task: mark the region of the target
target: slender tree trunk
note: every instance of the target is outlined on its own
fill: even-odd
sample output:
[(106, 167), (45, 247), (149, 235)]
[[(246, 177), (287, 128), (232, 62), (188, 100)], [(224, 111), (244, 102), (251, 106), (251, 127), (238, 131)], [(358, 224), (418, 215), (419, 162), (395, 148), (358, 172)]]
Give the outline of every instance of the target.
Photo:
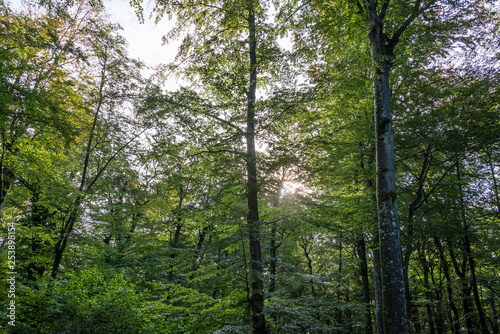
[(83, 166), (83, 169), (80, 184), (76, 198), (72, 205), (68, 219), (64, 221), (59, 236), (57, 244), (56, 242), (54, 259), (51, 276), (54, 280), (57, 276), (62, 258), (64, 252), (70, 235), (72, 233), (73, 227), (80, 214), (81, 206), (83, 200), (83, 196), (90, 160), (94, 135), (104, 98), (103, 91), (106, 80), (107, 66), (107, 57), (105, 57), (103, 67), (101, 71), (101, 76), (99, 90), (99, 98), (93, 120), (92, 126), (87, 144)]
[(260, 223), (258, 203), (258, 189), (256, 159), (255, 138), (255, 110), (257, 79), (257, 59), (256, 52), (257, 42), (254, 10), (252, 1), (248, 1), (247, 7), (248, 11), (249, 53), (250, 68), (249, 79), (247, 114), (246, 144), (247, 146), (246, 163), (247, 173), (247, 189), (248, 211), (247, 221), (249, 233), (249, 239), (251, 270), (251, 287), (252, 291), (251, 304), (254, 334), (267, 334), (265, 319), (263, 312), (264, 308), (263, 281), (263, 270), (260, 239)]
[(31, 221), (28, 226), (31, 230), (30, 243), (31, 241), (31, 252), (27, 270), (27, 280), (33, 281), (42, 276), (45, 270), (45, 265), (40, 265), (40, 260), (36, 260), (42, 253), (43, 245), (44, 243), (41, 237), (40, 232), (44, 230), (45, 225), (50, 215), (47, 209), (43, 208), (38, 202), (40, 193), (37, 187), (30, 187), (32, 194), (32, 208)]
[(435, 297), (434, 297), (436, 308), (435, 306), (436, 322), (436, 327), (437, 333), (442, 333), (446, 332), (445, 319), (444, 321), (443, 309), (446, 309), (442, 297), (443, 287), (443, 281), (440, 270), (439, 275), (439, 284), (436, 284), (434, 277), (435, 277), (433, 266), (430, 266), (430, 276), (432, 283)]
[(424, 279), (424, 283), (425, 293), (427, 300), (426, 305), (427, 317), (429, 325), (429, 330), (430, 334), (436, 334), (436, 331), (434, 321), (434, 314), (432, 306), (432, 298), (430, 285), (429, 280), (429, 268), (427, 260), (425, 254), (421, 249), (419, 256), (423, 271)]
[(375, 295), (376, 317), (376, 326), (377, 334), (383, 334), (384, 332), (383, 316), (382, 297), (382, 288), (381, 275), (380, 262), (379, 241), (378, 243), (379, 238), (378, 233), (375, 235), (374, 242), (373, 258), (374, 268), (374, 277)]
[(366, 250), (365, 238), (363, 234), (361, 234), (356, 241), (356, 248), (359, 258), (360, 276), (361, 276), (363, 292), (363, 301), (365, 304), (364, 320), (365, 334), (372, 334), (372, 323), (370, 301), (370, 289), (368, 275), (368, 268)]
[(309, 285), (310, 283), (311, 291), (311, 295), (313, 296), (317, 295), (315, 293), (314, 283), (312, 278), (313, 274), (313, 271), (312, 260), (309, 255), (310, 255), (311, 249), (307, 250), (307, 243), (305, 240), (303, 245), (300, 246), (303, 248), (303, 251), (306, 258), (306, 263), (308, 267), (308, 272), (310, 276)]
[(457, 178), (459, 190), (460, 202), (462, 222), (464, 233), (464, 237), (465, 249), (469, 266), (470, 278), (470, 289), (472, 289), (473, 296), (474, 300), (477, 310), (479, 318), (481, 330), (481, 334), (490, 334), (486, 324), (486, 320), (483, 308), (481, 302), (479, 294), (476, 275), (475, 262), (474, 258), (472, 254), (472, 249), (469, 235), (470, 233), (467, 221), (465, 210), (464, 196), (463, 192), (460, 167), (460, 164), (457, 160), (456, 166), (457, 174)]
[[(275, 290), (276, 279), (277, 261), (277, 249), (282, 244), (276, 242), (277, 227), (277, 223), (278, 222), (274, 221), (271, 228), (270, 251), (270, 272), (269, 293), (273, 293)], [(278, 189), (275, 196), (273, 207), (278, 207), (282, 189), (283, 189), (283, 180), (281, 180), (278, 185)]]
[(446, 281), (446, 285), (449, 305), (451, 309), (453, 314), (452, 321), (452, 326), (454, 334), (460, 334), (460, 317), (454, 299), (454, 295), (452, 287), (452, 283), (450, 273), (449, 266), (445, 256), (444, 250), (441, 244), (441, 242), (438, 238), (434, 237), (434, 242), (438, 250), (440, 261), (442, 266)]
[(473, 306), (473, 302), (471, 296), (472, 289), (470, 285), (466, 280), (467, 262), (467, 258), (466, 254), (461, 264), (461, 269), (459, 265), (453, 249), (449, 247), (448, 250), (451, 261), (457, 275), (460, 278), (461, 284), (462, 306), (464, 311), (464, 315), (467, 332), (469, 334), (473, 333), (477, 327), (474, 319)]
[[(342, 258), (342, 249), (343, 245), (342, 240), (343, 236), (341, 234), (337, 241), (339, 246), (339, 250), (338, 271), (337, 292), (337, 299), (339, 302), (341, 301), (342, 293), (341, 289), (342, 285), (342, 271), (343, 267)], [(343, 313), (342, 311), (339, 307), (336, 311), (337, 315), (337, 322), (339, 326), (343, 323), (342, 319)]]
[(274, 221), (271, 229), (270, 252), (270, 276), (269, 289), (269, 293), (273, 293), (275, 290), (276, 279), (277, 259), (277, 248), (276, 241), (277, 223), (275, 222)]
[(15, 177), (11, 170), (7, 168), (3, 165), (3, 158), (0, 164), (0, 212), (2, 211), (8, 192), (13, 182)]
[(375, 1), (367, 10), (367, 24), (370, 30), (369, 39), (372, 59), (375, 71), (373, 75), (375, 122), (376, 152), (376, 181), (379, 230), (379, 238), (380, 262), (382, 282), (382, 293), (384, 328), (384, 334), (402, 334), (409, 333), (410, 329), (407, 315), (404, 278), (400, 238), (400, 233), (398, 209), (396, 195), (394, 155), (394, 137), (392, 125), (392, 116), (389, 77), (393, 55), (386, 48), (386, 41), (383, 29), (383, 21), (378, 15)]
[(412, 304), (411, 294), (409, 280), (409, 265), (413, 249), (413, 235), (415, 228), (415, 212), (420, 208), (423, 203), (423, 187), (427, 178), (427, 172), (430, 166), (432, 158), (431, 159), (432, 145), (429, 143), (425, 152), (423, 162), (417, 180), (417, 186), (416, 195), (412, 202), (409, 204), (406, 232), (406, 247), (403, 256), (403, 269), (405, 285), (406, 303), (407, 311), (417, 333), (421, 333), (418, 311)]
[(177, 212), (178, 216), (177, 218), (177, 222), (175, 226), (174, 235), (173, 239), (170, 240), (170, 244), (172, 248), (172, 251), (170, 255), (171, 261), (169, 267), (169, 278), (172, 282), (174, 278), (174, 261), (177, 255), (177, 249), (179, 246), (179, 241), (183, 225), (184, 225), (182, 217), (182, 211), (181, 213), (184, 197), (183, 187), (181, 186), (179, 189), (179, 202), (177, 208)]
[(498, 190), (498, 186), (494, 168), (492, 160), (491, 153), (490, 152), (486, 152), (488, 158), (488, 162), (493, 181), (493, 187), (496, 203), (497, 208), (497, 212), (500, 216), (500, 199)]
[(499, 325), (498, 320), (498, 314), (496, 308), (495, 302), (495, 298), (492, 294), (489, 299), (489, 303), (491, 311), (491, 314), (492, 316), (490, 321), (492, 329), (494, 334), (500, 333)]

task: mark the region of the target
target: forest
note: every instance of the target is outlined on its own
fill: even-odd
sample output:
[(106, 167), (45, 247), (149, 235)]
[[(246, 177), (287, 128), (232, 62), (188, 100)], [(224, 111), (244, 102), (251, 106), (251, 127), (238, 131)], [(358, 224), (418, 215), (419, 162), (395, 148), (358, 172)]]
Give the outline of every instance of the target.
[(151, 68), (130, 56), (119, 24), (112, 23), (101, 0), (28, 0), (22, 10), (0, 0), (0, 279), (0, 333), (59, 334), (141, 333), (368, 334), (500, 334), (500, 52), (500, 3), (495, 0), (237, 0), (130, 0), (139, 20), (172, 21), (172, 30), (162, 32), (164, 44), (178, 42), (175, 61)]

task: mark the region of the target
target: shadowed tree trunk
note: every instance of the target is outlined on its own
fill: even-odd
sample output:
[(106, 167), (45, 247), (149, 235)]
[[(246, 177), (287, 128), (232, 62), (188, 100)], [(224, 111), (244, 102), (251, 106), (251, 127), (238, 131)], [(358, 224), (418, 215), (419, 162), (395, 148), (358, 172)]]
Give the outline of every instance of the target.
[(464, 196), (463, 192), (461, 175), (460, 164), (457, 160), (456, 166), (458, 186), (459, 190), (460, 202), (460, 209), (462, 221), (462, 225), (464, 232), (464, 238), (465, 248), (467, 259), (469, 265), (470, 281), (470, 288), (472, 291), (474, 300), (479, 318), (481, 333), (484, 334), (490, 334), (486, 324), (486, 320), (483, 308), (481, 302), (479, 294), (476, 275), (475, 262), (474, 258), (472, 254), (472, 248), (469, 235), (470, 233), (466, 216), (465, 209)]
[(258, 189), (256, 160), (255, 137), (255, 110), (257, 79), (257, 57), (256, 52), (257, 42), (255, 20), (255, 16), (252, 2), (249, 1), (247, 6), (248, 12), (249, 52), (250, 67), (249, 80), (249, 88), (247, 94), (248, 102), (247, 106), (246, 131), (246, 147), (247, 190), (248, 212), (247, 220), (249, 235), (249, 239), (251, 270), (251, 304), (254, 334), (267, 334), (265, 319), (263, 312), (264, 308), (263, 281), (263, 271), (260, 238), (260, 223), (258, 203)]
[[(269, 293), (273, 293), (275, 289), (276, 280), (277, 260), (277, 250), (281, 245), (281, 243), (277, 243), (277, 221), (273, 221), (271, 229), (270, 250), (270, 266), (269, 271), (270, 269)], [(281, 180), (278, 185), (278, 189), (275, 196), (273, 207), (278, 207), (281, 194), (283, 187), (284, 182), (285, 181)]]
[(382, 290), (381, 273), (380, 264), (379, 241), (378, 243), (379, 238), (377, 233), (374, 238), (373, 260), (374, 266), (374, 279), (375, 295), (376, 317), (376, 330), (377, 334), (384, 334), (383, 320), (382, 297)]
[(424, 278), (424, 282), (425, 294), (427, 299), (426, 306), (427, 317), (429, 325), (429, 330), (430, 334), (436, 334), (436, 331), (434, 321), (434, 314), (432, 306), (432, 297), (430, 288), (429, 277), (429, 268), (428, 264), (427, 259), (423, 250), (420, 250), (419, 255), (420, 261), (422, 266)]
[(370, 288), (369, 284), (368, 271), (367, 258), (366, 251), (365, 238), (362, 233), (356, 241), (356, 248), (359, 258), (360, 276), (361, 276), (363, 291), (363, 301), (365, 304), (364, 318), (365, 334), (372, 334), (372, 321), (371, 317), (370, 296)]
[(434, 237), (434, 242), (438, 250), (439, 256), (443, 270), (445, 276), (448, 299), (449, 304), (453, 314), (451, 320), (453, 331), (453, 333), (458, 334), (460, 333), (459, 313), (454, 300), (454, 294), (452, 288), (452, 283), (450, 275), (449, 266), (446, 260), (443, 247), (442, 248), (441, 242), (438, 238)]
[(394, 154), (394, 136), (393, 131), (389, 75), (394, 57), (394, 49), (404, 31), (413, 20), (410, 20), (397, 30), (392, 39), (388, 40), (384, 30), (383, 23), (388, 3), (387, 1), (378, 13), (377, 1), (362, 1), (358, 7), (369, 31), (368, 36), (374, 72), (373, 73), (376, 154), (376, 188), (379, 230), (379, 244), (384, 330), (385, 334), (404, 334), (410, 332), (406, 309), (406, 302), (400, 239), (400, 232), (398, 210), (396, 195)]

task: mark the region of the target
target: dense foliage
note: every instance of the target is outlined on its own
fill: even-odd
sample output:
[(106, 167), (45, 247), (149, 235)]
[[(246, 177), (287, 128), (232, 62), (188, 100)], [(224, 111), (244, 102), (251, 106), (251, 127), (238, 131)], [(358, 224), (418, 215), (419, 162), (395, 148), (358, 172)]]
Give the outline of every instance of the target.
[[(143, 63), (130, 57), (117, 25), (109, 22), (99, 1), (47, 1), (19, 12), (0, 0), (0, 272), (5, 289), (0, 290), (0, 333), (393, 333), (398, 324), (408, 333), (500, 333), (500, 273), (500, 181), (499, 8), (496, 2), (467, 0), (391, 1), (223, 1), (154, 1), (152, 13), (157, 20), (170, 19), (176, 23), (164, 40), (181, 40), (175, 63), (159, 66), (151, 77), (143, 77)], [(381, 168), (381, 143), (390, 143), (395, 167)], [(391, 168), (396, 190), (384, 187), (381, 180)], [(175, 74), (184, 86), (172, 92), (164, 88)], [(141, 18), (145, 14), (140, 1), (131, 1)], [(384, 219), (390, 201), (392, 219)]]

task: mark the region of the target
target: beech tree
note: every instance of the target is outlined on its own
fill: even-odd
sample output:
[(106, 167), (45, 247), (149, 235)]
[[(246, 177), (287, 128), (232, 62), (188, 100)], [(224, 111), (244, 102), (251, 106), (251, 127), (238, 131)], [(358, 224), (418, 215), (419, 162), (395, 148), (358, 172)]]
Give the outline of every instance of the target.
[[(259, 190), (261, 181), (258, 164), (257, 141), (264, 143), (264, 135), (269, 127), (294, 106), (294, 83), (285, 81), (290, 72), (285, 74), (286, 69), (293, 70), (288, 64), (286, 55), (277, 44), (278, 31), (267, 21), (270, 3), (250, 0), (233, 2), (221, 1), (185, 1), (179, 2), (157, 1), (154, 13), (159, 21), (164, 15), (177, 18), (177, 25), (165, 38), (183, 37), (177, 58), (179, 65), (177, 69), (183, 78), (189, 81), (197, 93), (184, 91), (172, 95), (174, 99), (165, 99), (164, 104), (179, 107), (194, 115), (190, 123), (202, 134), (200, 154), (230, 154), (243, 161), (246, 171), (246, 180), (247, 222), (250, 257), (251, 295), (252, 322), (255, 333), (267, 333), (264, 311), (264, 266), (262, 260), (261, 231), (262, 220), (259, 214)], [(203, 123), (215, 125), (207, 128)], [(172, 64), (170, 68), (176, 68), (177, 64)]]
[[(382, 285), (382, 297), (385, 333), (410, 333), (410, 327), (407, 316), (404, 277), (401, 251), (399, 214), (396, 197), (396, 174), (394, 160), (394, 139), (392, 119), (392, 99), (390, 75), (395, 65), (402, 59), (410, 61), (410, 56), (400, 49), (411, 39), (416, 39), (426, 33), (430, 33), (427, 43), (434, 45), (438, 39), (443, 44), (448, 46), (463, 26), (471, 27), (471, 22), (462, 19), (468, 15), (488, 19), (482, 3), (478, 2), (456, 1), (415, 1), (407, 2), (375, 0), (371, 1), (348, 1), (341, 3), (310, 3), (312, 10), (322, 14), (316, 19), (311, 19), (320, 29), (331, 30), (332, 25), (336, 31), (330, 33), (335, 41), (347, 38), (365, 38), (370, 51), (372, 66), (372, 70), (376, 150), (376, 190), (379, 226), (379, 237)], [(439, 29), (441, 36), (431, 34), (434, 29)], [(440, 8), (446, 8), (446, 14), (442, 16)], [(335, 32), (344, 32), (343, 37)]]
[[(498, 164), (499, 160), (498, 65), (497, 36), (485, 1), (286, 1), (158, 1), (154, 3), (154, 18), (176, 17), (177, 23), (165, 39), (182, 39), (176, 62), (158, 67), (156, 75), (145, 82), (140, 75), (141, 64), (129, 58), (117, 27), (103, 19), (100, 4), (47, 2), (47, 8), (33, 8), (29, 15), (11, 12), (5, 4), (1, 19), (0, 83), (1, 189), (0, 233), (7, 235), (7, 224), (16, 224), (16, 333), (68, 333), (318, 333), (497, 333), (500, 296)], [(0, 238), (0, 275), (12, 270), (7, 238)], [(176, 74), (184, 87), (172, 92), (161, 89)], [(291, 50), (280, 47), (284, 36), (294, 44)], [(10, 303), (6, 290), (0, 294), (0, 304)], [(4, 311), (0, 310), (0, 326), (8, 326)], [(79, 22), (74, 12), (84, 15)]]

